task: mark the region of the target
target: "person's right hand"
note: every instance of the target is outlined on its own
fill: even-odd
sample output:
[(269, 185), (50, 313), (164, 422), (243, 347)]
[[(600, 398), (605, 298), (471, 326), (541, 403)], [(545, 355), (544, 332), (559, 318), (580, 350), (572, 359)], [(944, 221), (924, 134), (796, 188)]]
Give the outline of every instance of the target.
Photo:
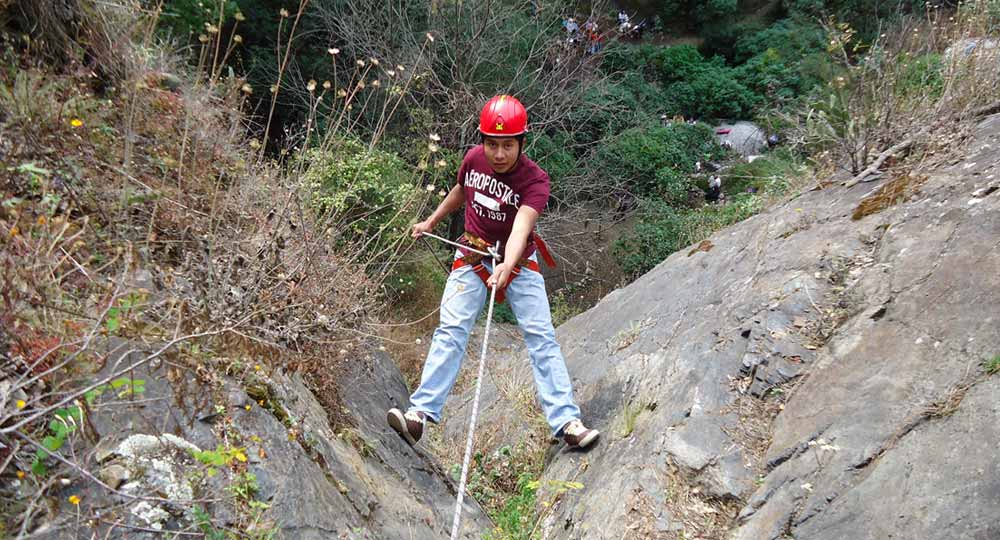
[(432, 231), (434, 226), (430, 219), (429, 219), (413, 225), (411, 235), (414, 239), (418, 238), (424, 234)]

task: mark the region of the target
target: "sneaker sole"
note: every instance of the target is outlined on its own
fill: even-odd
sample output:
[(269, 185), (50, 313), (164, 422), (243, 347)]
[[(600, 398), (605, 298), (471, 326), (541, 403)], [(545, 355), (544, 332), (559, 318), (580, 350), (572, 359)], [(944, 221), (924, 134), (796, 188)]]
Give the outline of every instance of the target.
[(576, 447), (582, 449), (587, 447), (599, 438), (600, 432), (596, 430), (591, 430), (591, 432), (578, 443)]
[(406, 427), (406, 420), (402, 412), (397, 409), (391, 409), (387, 415), (387, 423), (411, 446), (415, 446), (416, 442)]

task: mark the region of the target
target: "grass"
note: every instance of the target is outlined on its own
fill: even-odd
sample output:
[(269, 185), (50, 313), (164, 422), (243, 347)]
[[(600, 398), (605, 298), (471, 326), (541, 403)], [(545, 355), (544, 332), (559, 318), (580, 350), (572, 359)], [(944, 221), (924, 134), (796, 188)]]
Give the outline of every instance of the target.
[(631, 400), (623, 404), (621, 424), (619, 434), (623, 439), (629, 437), (634, 431), (638, 422), (638, 419), (642, 412), (648, 408), (637, 400)]
[(630, 346), (636, 342), (644, 330), (654, 325), (656, 322), (648, 318), (643, 320), (637, 320), (631, 321), (629, 327), (618, 332), (612, 339), (608, 341), (608, 346), (613, 354)]
[(992, 375), (1000, 372), (1000, 353), (989, 360), (985, 364), (985, 373), (988, 375)]
[(484, 535), (484, 540), (531, 540), (536, 537), (534, 533), (537, 520), (536, 501), (538, 482), (531, 473), (523, 473), (518, 479), (516, 490), (499, 509), (491, 513), (491, 517), (496, 525), (494, 529)]

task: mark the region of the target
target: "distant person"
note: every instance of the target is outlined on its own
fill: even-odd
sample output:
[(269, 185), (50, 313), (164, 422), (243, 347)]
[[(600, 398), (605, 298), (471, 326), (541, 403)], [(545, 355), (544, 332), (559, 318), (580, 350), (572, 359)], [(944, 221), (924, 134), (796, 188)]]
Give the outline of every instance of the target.
[(524, 107), (514, 96), (500, 95), (488, 100), (479, 117), (481, 143), (467, 152), (452, 189), (427, 220), (413, 225), (411, 234), (414, 239), (432, 231), (437, 223), (464, 206), (465, 233), (460, 244), (481, 251), (499, 241), (503, 260), (498, 263), (463, 247), (458, 250), (442, 296), (439, 324), (433, 335), (419, 385), (410, 397), (410, 407), (404, 411), (394, 407), (386, 414), (389, 425), (411, 446), (422, 438), (426, 422), (437, 423), (460, 370), (470, 332), (486, 302), (490, 289), (495, 288), (498, 302), (506, 295), (524, 336), (543, 413), (553, 436), (560, 437), (571, 447), (586, 447), (598, 439), (599, 432), (585, 427), (580, 419), (581, 411), (574, 401), (572, 381), (556, 338), (544, 282), (537, 261), (539, 255), (553, 266), (553, 261), (534, 230), (538, 217), (546, 207), (550, 193), (550, 179), (547, 173), (523, 153), (529, 115)]
[(721, 177), (717, 175), (710, 176), (708, 187), (708, 191), (706, 195), (706, 201), (713, 203), (718, 203), (720, 200), (722, 195), (721, 186)]
[(577, 43), (580, 35), (580, 28), (574, 17), (570, 17), (564, 21), (563, 25), (566, 30), (567, 34), (566, 42), (572, 45), (573, 44)]
[(588, 45), (587, 54), (597, 54), (602, 48), (604, 39), (600, 32), (596, 23), (592, 23), (591, 29), (588, 33)]
[(772, 134), (768, 136), (766, 141), (769, 148), (773, 148), (781, 143), (780, 138), (777, 134)]
[(618, 12), (617, 18), (619, 33), (623, 35), (627, 34), (631, 28), (630, 19), (628, 15), (623, 9)]

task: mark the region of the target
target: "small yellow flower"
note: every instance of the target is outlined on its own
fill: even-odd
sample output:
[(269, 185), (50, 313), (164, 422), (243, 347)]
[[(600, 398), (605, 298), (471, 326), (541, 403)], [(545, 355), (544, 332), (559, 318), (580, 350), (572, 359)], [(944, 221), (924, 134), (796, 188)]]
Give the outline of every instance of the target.
[(357, 66), (362, 67), (366, 66), (365, 65), (365, 61), (360, 59), (358, 60), (356, 60), (356, 62)]
[(405, 71), (405, 67), (403, 65), (399, 64), (397, 64), (396, 69), (397, 71), (401, 72)]
[(440, 149), (438, 145), (434, 143), (430, 143), (428, 146), (428, 150), (432, 153), (436, 152)]
[(426, 191), (431, 192), (432, 192), (436, 189), (435, 188), (432, 184), (429, 184), (425, 186)]
[(317, 85), (316, 81), (312, 79), (308, 81), (307, 85), (307, 89), (310, 93), (311, 92), (315, 91)]
[(17, 478), (19, 479), (23, 479), (25, 476), (25, 472), (20, 470), (18, 470), (16, 474)]
[(426, 35), (427, 39), (431, 42), (434, 42), (435, 39), (432, 33), (428, 32)]
[(329, 90), (332, 86), (332, 85), (331, 81), (327, 80), (328, 81), (324, 81), (323, 86), (324, 89)]
[(252, 94), (253, 90), (250, 84), (244, 84), (241, 88), (242, 92), (243, 92), (247, 94)]
[(239, 11), (237, 11), (234, 16), (235, 20), (240, 22), (245, 21), (245, 17), (243, 13)]
[(45, 225), (47, 222), (46, 216), (42, 215), (37, 218), (37, 223), (40, 225)]
[(209, 41), (209, 37), (208, 36), (204, 34), (200, 34), (199, 37), (199, 41), (202, 43), (206, 43)]
[(379, 66), (379, 60), (373, 57), (369, 59), (370, 63), (374, 66)]
[(446, 193), (443, 189), (439, 191), (438, 194), (439, 197), (443, 197), (446, 196)]
[(258, 364), (257, 363), (254, 367), (255, 372), (256, 371), (260, 371), (262, 369), (260, 365)]
[(346, 90), (342, 89), (340, 89), (337, 94), (339, 98), (340, 97), (343, 98), (347, 96), (347, 94)]
[(250, 404), (248, 404), (244, 406), (247, 411), (249, 411), (253, 408), (252, 407)]
[(78, 118), (74, 118), (70, 120), (70, 122), (71, 126), (77, 128), (83, 126), (83, 121)]
[(396, 74), (397, 73), (393, 70), (389, 70), (386, 72), (390, 77), (394, 77)]
[(79, 505), (81, 501), (80, 497), (76, 495), (71, 495), (68, 499), (69, 502), (74, 505)]
[(429, 135), (429, 138), (431, 141), (438, 142), (441, 140), (440, 136), (436, 134), (433, 133)]
[(279, 13), (282, 18), (286, 18), (290, 15), (288, 10), (284, 8), (281, 8)]
[(378, 80), (374, 80), (371, 82), (371, 86), (374, 87), (380, 87), (380, 81)]
[(241, 44), (243, 41), (243, 39), (241, 35), (237, 34), (233, 36), (233, 39), (234, 43)]
[(206, 24), (206, 31), (210, 34), (215, 34), (219, 32), (219, 28), (214, 25), (208, 24)]
[(420, 161), (417, 166), (418, 169), (421, 170), (426, 170), (428, 166), (426, 161)]
[(21, 399), (20, 399), (16, 401), (16, 408), (19, 409), (23, 409), (25, 408), (27, 404), (26, 404), (25, 400)]
[(362, 80), (357, 83), (357, 87), (360, 91), (360, 89), (364, 89), (366, 84), (364, 80)]
[(339, 48), (329, 48), (327, 52), (331, 55), (334, 56), (338, 55), (340, 52)]
[(447, 164), (446, 160), (442, 159), (435, 162), (435, 166), (438, 168), (442, 168), (447, 166)]
[(276, 85), (271, 85), (270, 88), (270, 92), (273, 93), (277, 93), (278, 91), (278, 86)]

